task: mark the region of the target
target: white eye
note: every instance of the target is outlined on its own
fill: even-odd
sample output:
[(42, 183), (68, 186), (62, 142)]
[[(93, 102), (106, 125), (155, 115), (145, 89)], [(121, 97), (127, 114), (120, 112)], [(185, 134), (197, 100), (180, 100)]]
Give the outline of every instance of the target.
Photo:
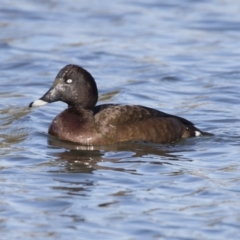
[(69, 84), (72, 83), (73, 80), (71, 79), (67, 79), (66, 82), (67, 83)]

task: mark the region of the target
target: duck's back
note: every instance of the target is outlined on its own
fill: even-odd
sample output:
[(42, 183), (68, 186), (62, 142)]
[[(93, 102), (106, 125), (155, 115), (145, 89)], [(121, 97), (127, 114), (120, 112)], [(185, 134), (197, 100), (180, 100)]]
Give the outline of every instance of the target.
[(153, 142), (164, 143), (170, 143), (186, 137), (196, 136), (196, 132), (200, 132), (191, 122), (185, 119), (180, 117), (167, 114), (154, 109), (136, 105), (121, 105), (107, 104), (105, 105), (96, 106), (94, 112), (94, 116), (96, 128), (102, 136), (110, 141), (115, 142), (121, 142), (135, 140), (149, 141)]

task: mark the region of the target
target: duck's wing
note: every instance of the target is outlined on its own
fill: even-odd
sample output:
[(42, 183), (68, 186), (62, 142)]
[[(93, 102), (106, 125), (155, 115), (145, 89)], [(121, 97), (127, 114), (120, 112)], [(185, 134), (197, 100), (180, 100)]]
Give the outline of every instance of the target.
[(165, 124), (171, 123), (173, 119), (177, 124), (185, 129), (183, 135), (187, 137), (192, 136), (197, 136), (202, 135), (209, 136), (213, 136), (213, 134), (199, 130), (192, 122), (184, 118), (178, 116), (165, 113), (158, 110), (139, 105), (129, 105), (107, 104), (96, 106), (95, 111), (95, 119), (100, 122), (104, 125), (119, 125), (130, 124), (128, 125), (141, 123), (146, 121), (149, 122), (149, 121), (153, 122), (153, 121), (157, 122), (156, 118), (158, 119), (159, 127), (161, 124), (161, 120)]
[(186, 127), (187, 131), (185, 131), (186, 136), (201, 136), (199, 135), (208, 136), (213, 136), (213, 134), (199, 130), (192, 122), (184, 118), (178, 116), (165, 113), (154, 109), (145, 107), (143, 106), (139, 106), (140, 108), (148, 110), (149, 112), (153, 114), (153, 116), (163, 118), (169, 118), (178, 120), (178, 121)]
[(192, 137), (202, 135), (208, 135), (196, 128), (193, 123), (183, 118), (165, 113), (154, 109), (136, 105), (118, 105), (110, 104), (112, 105), (104, 104), (96, 107), (94, 113), (95, 128), (97, 132), (101, 134), (105, 138), (112, 142), (117, 141), (119, 142), (133, 140), (143, 140), (152, 142), (167, 143), (173, 142), (178, 140), (182, 138)]
[(94, 113), (97, 121), (101, 121), (102, 123), (119, 125), (120, 124), (134, 123), (135, 122), (142, 121), (153, 118), (174, 118), (176, 119), (184, 125), (189, 126), (193, 126), (195, 125), (191, 122), (183, 118), (173, 115), (162, 112), (155, 109), (150, 108), (138, 105), (127, 105), (109, 104), (106, 104), (102, 105), (96, 106)]

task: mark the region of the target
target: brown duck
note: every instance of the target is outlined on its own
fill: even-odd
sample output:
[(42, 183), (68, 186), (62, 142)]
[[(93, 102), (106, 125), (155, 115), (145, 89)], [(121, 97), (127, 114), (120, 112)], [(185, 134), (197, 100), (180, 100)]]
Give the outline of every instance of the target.
[(210, 135), (202, 131), (195, 127), (193, 123), (183, 118), (165, 113), (148, 107), (137, 105), (129, 105), (105, 104), (96, 106), (98, 99), (98, 92), (95, 80), (90, 73), (81, 67), (76, 65), (67, 65), (58, 73), (52, 86), (41, 98), (31, 103), (28, 107), (38, 106), (57, 101), (62, 101), (68, 104), (68, 108), (55, 117), (50, 127), (48, 132), (59, 139), (87, 145), (103, 145), (129, 141), (146, 141), (158, 143), (171, 143), (183, 138), (193, 137), (203, 135)]

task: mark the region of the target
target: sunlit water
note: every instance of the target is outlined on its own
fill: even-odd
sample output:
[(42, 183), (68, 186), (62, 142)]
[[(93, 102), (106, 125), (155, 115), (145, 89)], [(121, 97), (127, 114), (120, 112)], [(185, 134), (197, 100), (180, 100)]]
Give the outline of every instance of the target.
[[(0, 8), (0, 192), (0, 240), (25, 239), (189, 239), (240, 239), (240, 130), (239, 126), (240, 60), (240, 1), (215, 0), (205, 1), (176, 0), (166, 1), (149, 0), (85, 1), (58, 1), (2, 0)], [(192, 121), (201, 129), (214, 133), (215, 137), (203, 137), (188, 139), (169, 145), (142, 143), (120, 144), (106, 147), (88, 148), (56, 140), (47, 134), (48, 127), (54, 117), (67, 106), (62, 103), (55, 103), (41, 108), (29, 109), (28, 104), (45, 93), (59, 70), (68, 63), (79, 64), (91, 72), (97, 81), (100, 94), (100, 103), (114, 103), (141, 104), (184, 117)]]

